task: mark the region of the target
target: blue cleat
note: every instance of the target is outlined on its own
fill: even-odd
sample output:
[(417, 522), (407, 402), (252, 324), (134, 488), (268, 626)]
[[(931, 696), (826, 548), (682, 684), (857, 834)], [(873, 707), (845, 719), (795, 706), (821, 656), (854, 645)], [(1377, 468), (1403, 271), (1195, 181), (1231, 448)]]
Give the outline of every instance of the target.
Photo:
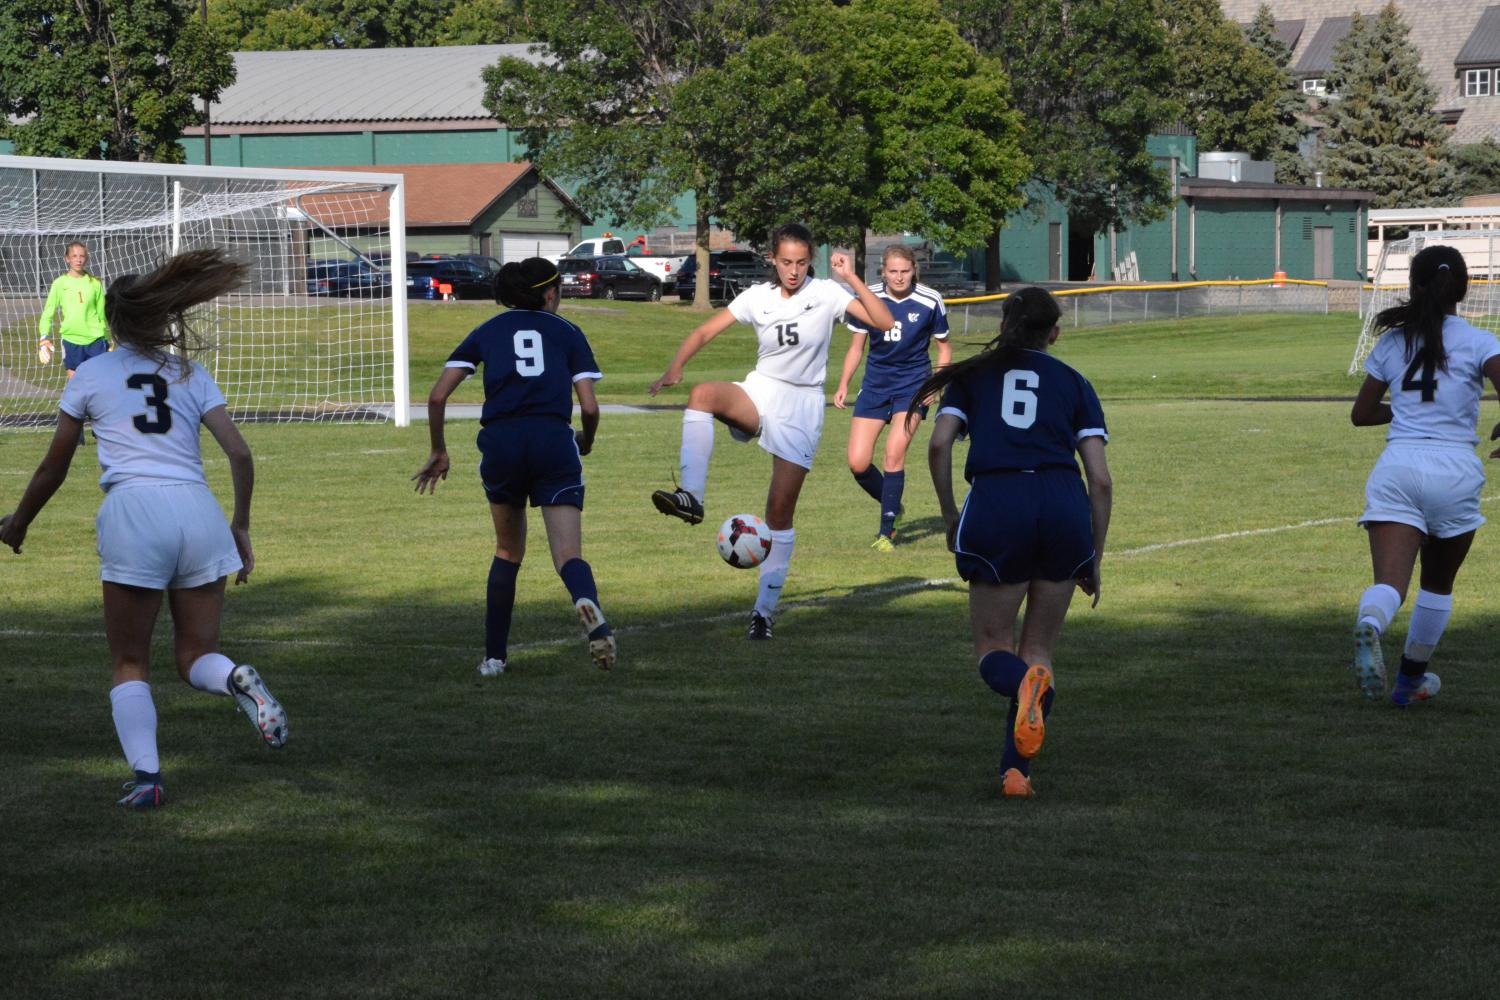
[(1386, 688), (1386, 675), (1380, 645), (1380, 633), (1370, 624), (1359, 624), (1354, 629), (1355, 651), (1351, 668), (1359, 688), (1365, 698), (1371, 700), (1379, 700), (1384, 696)]
[(136, 780), (123, 784), (123, 790), (127, 793), (117, 801), (117, 805), (132, 809), (142, 809), (157, 808), (165, 805), (165, 795), (160, 773), (151, 773), (136, 771)]
[(1429, 700), (1439, 692), (1441, 685), (1438, 675), (1428, 672), (1416, 680), (1399, 674), (1391, 690), (1390, 699), (1393, 704), (1399, 707), (1405, 707), (1413, 703)]

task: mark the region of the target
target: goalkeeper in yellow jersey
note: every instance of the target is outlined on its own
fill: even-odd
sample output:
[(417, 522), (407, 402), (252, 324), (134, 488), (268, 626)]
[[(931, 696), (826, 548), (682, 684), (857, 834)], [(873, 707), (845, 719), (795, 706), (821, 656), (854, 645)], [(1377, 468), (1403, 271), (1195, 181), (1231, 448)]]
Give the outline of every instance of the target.
[(54, 313), (59, 314), (65, 364), (69, 380), (83, 362), (110, 349), (104, 309), (104, 290), (101, 280), (87, 272), (88, 250), (82, 242), (71, 242), (66, 249), (66, 260), (70, 270), (56, 278), (52, 284), (41, 315), (39, 325), (38, 359), (44, 364), (49, 363), (53, 355), (52, 329)]

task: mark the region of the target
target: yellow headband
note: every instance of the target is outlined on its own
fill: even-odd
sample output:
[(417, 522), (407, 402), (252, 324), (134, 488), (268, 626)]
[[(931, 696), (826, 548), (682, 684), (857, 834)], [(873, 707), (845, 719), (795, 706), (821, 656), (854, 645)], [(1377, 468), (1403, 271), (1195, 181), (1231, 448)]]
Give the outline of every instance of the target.
[(553, 272), (555, 273), (543, 281), (532, 285), (531, 288), (540, 288), (550, 283), (559, 277), (559, 272)]

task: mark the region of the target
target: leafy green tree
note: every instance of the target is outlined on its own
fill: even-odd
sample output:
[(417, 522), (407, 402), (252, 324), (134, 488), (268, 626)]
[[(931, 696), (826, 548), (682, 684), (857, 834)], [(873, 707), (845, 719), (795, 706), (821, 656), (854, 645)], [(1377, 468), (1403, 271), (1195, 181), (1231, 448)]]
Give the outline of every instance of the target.
[(464, 0), (452, 4), (452, 8), (437, 26), (434, 44), (447, 45), (498, 44), (531, 40), (523, 9), (523, 0)]
[(1371, 19), (1355, 14), (1350, 31), (1335, 48), (1328, 88), (1337, 96), (1326, 103), (1320, 113), (1326, 123), (1322, 138), (1325, 147), (1318, 161), (1329, 183), (1376, 193), (1376, 208), (1451, 204), (1457, 197), (1458, 175), (1450, 161), (1445, 129), (1434, 110), (1437, 93), (1421, 68), (1419, 51), (1408, 41), (1409, 29), (1392, 2)]
[(214, 98), (233, 81), (234, 68), (225, 45), (199, 22), (195, 9), (179, 0), (95, 0), (89, 3), (61, 4), (44, 0), (9, 0), (0, 7), (0, 136), (13, 140), (18, 154), (181, 163), (184, 153), (177, 140), (185, 126), (199, 122), (199, 101)]
[(1458, 193), (1463, 196), (1500, 193), (1500, 145), (1492, 138), (1486, 137), (1482, 142), (1453, 146), (1451, 160), (1459, 176)]
[(1306, 184), (1310, 178), (1308, 162), (1300, 149), (1306, 129), (1303, 120), (1308, 113), (1307, 98), (1299, 90), (1290, 72), (1291, 49), (1277, 37), (1274, 17), (1268, 5), (1261, 4), (1245, 36), (1249, 44), (1267, 56), (1277, 68), (1278, 80), (1275, 86), (1274, 117), (1274, 135), (1269, 156), (1275, 167), (1277, 181), (1289, 184)]
[(1177, 93), (1185, 109), (1184, 122), (1194, 129), (1201, 149), (1240, 149), (1262, 159), (1268, 157), (1276, 146), (1275, 96), (1282, 81), (1274, 61), (1249, 43), (1238, 26), (1224, 17), (1218, 0), (1161, 0), (1161, 13), (1166, 26), (1175, 69)]
[[(1146, 148), (1149, 135), (1178, 120), (1182, 108), (1174, 98), (1173, 60), (1155, 0), (944, 0), (952, 22), (975, 48), (1000, 60), (1009, 77), (1011, 101), (1026, 122), (1021, 145), (1032, 164), (1035, 178), (1047, 185), (1066, 206), (1075, 223), (1094, 232), (1129, 221), (1146, 222), (1166, 214), (1173, 183)], [(998, 236), (987, 251), (987, 281), (992, 285), (999, 280)]]
[[(439, 3), (448, 2), (459, 8), (466, 5), (460, 0), (332, 0), (210, 0), (210, 21), (235, 50), (261, 51), (270, 50), (407, 47), (435, 44), (445, 17)], [(446, 16), (452, 18), (457, 11), (451, 9)]]

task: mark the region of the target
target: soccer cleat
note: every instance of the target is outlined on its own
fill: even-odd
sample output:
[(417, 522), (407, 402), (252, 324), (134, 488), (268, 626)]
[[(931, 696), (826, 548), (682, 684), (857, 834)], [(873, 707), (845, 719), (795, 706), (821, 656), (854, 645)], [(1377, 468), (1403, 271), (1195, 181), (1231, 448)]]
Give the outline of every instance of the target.
[(230, 692), (235, 698), (240, 709), (249, 717), (266, 744), (273, 748), (281, 748), (289, 737), (286, 715), (281, 705), (269, 692), (255, 668), (247, 665), (239, 665), (230, 673)]
[(772, 640), (773, 636), (772, 627), (772, 619), (763, 616), (753, 610), (747, 634), (747, 638), (754, 641)]
[(1002, 792), (1005, 797), (1034, 797), (1036, 793), (1031, 783), (1029, 776), (1022, 774), (1018, 768), (1010, 768), (1005, 771), (1002, 777)]
[(1043, 702), (1052, 682), (1051, 670), (1043, 665), (1033, 665), (1028, 669), (1019, 686), (1017, 694), (1018, 709), (1013, 731), (1014, 744), (1017, 752), (1024, 758), (1033, 758), (1041, 749), (1044, 737), (1044, 721)]
[(892, 537), (880, 534), (871, 545), (871, 548), (879, 552), (886, 553), (893, 552), (895, 548), (894, 542)]
[(1380, 645), (1380, 633), (1369, 623), (1361, 623), (1354, 628), (1355, 649), (1352, 666), (1357, 685), (1366, 699), (1378, 700), (1386, 693), (1386, 675)]
[(483, 677), (491, 677), (500, 675), (506, 670), (506, 663), (503, 659), (493, 658), (486, 658), (477, 668), (479, 674)]
[(689, 524), (698, 524), (704, 520), (704, 507), (692, 493), (683, 489), (677, 489), (672, 491), (658, 490), (652, 494), (652, 501), (660, 513), (680, 518)]
[(118, 806), (134, 809), (156, 808), (165, 804), (165, 795), (160, 773), (152, 774), (136, 770), (136, 780), (126, 783), (122, 786), (126, 794), (116, 802)]
[(1393, 704), (1403, 707), (1415, 702), (1426, 701), (1437, 695), (1441, 686), (1439, 676), (1428, 671), (1422, 675), (1420, 679), (1412, 680), (1405, 675), (1399, 675), (1391, 688), (1390, 699)]
[(595, 665), (602, 670), (611, 670), (616, 662), (616, 642), (611, 630), (607, 624), (601, 610), (595, 602), (587, 598), (580, 598), (574, 605), (588, 641), (590, 655)]

